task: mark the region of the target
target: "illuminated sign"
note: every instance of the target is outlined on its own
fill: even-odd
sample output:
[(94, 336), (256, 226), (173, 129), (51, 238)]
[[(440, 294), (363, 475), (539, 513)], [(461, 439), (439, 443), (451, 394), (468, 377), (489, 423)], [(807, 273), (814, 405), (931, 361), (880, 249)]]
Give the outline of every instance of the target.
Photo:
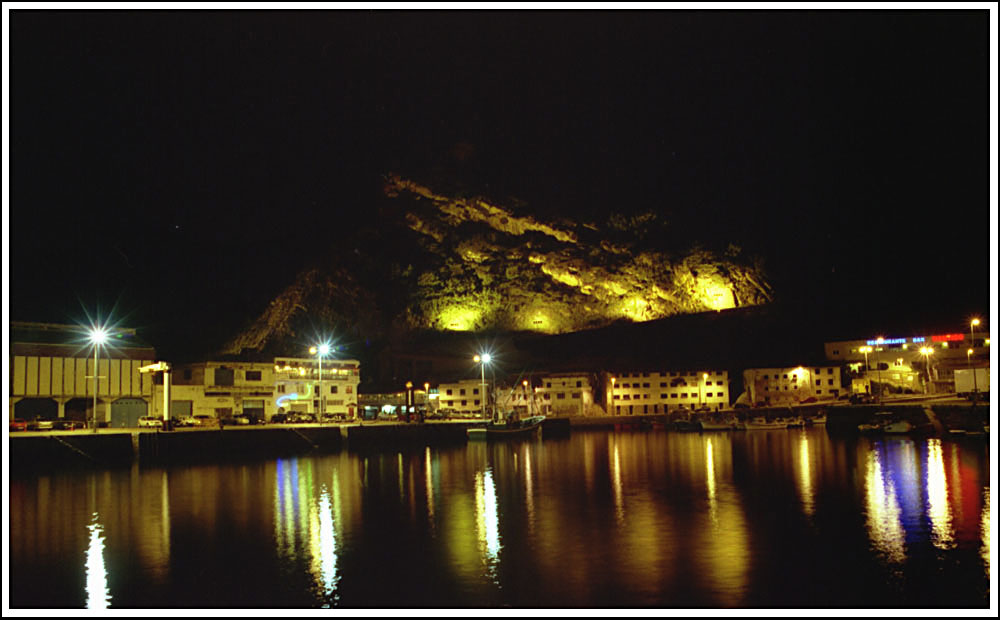
[(914, 337), (912, 338), (900, 338), (884, 339), (880, 342), (877, 340), (867, 340), (866, 345), (887, 345), (906, 344), (907, 342), (918, 343), (926, 342), (924, 337)]
[(945, 334), (943, 335), (936, 335), (932, 336), (932, 342), (940, 342), (961, 341), (965, 339), (965, 334)]

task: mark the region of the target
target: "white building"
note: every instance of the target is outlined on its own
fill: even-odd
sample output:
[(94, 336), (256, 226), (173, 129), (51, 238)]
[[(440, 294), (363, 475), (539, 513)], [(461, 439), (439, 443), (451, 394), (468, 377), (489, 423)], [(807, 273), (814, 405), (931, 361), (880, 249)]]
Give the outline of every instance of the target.
[(713, 410), (729, 408), (729, 384), (728, 371), (710, 370), (696, 371), (672, 371), (608, 373), (606, 388), (612, 415), (660, 414), (682, 408), (690, 410), (706, 407)]
[[(356, 360), (344, 360), (328, 359), (308, 358), (279, 357), (274, 359), (273, 372), (275, 377), (273, 402), (276, 413), (298, 412), (303, 413), (342, 415), (354, 420), (358, 414), (358, 386), (360, 382), (360, 362)], [(321, 390), (324, 397), (325, 410), (321, 411)], [(322, 381), (319, 373), (322, 365)]]
[(833, 400), (845, 391), (842, 385), (840, 366), (798, 366), (782, 368), (761, 368), (745, 369), (743, 375), (745, 392), (753, 406), (768, 405), (773, 406), (798, 404), (811, 399), (818, 401)]
[(441, 383), (438, 387), (438, 399), (441, 412), (453, 416), (482, 417), (484, 408), (488, 418), (492, 413), (489, 403), (484, 403), (483, 396), (483, 386), (481, 380), (469, 379), (451, 383)]
[[(231, 361), (209, 361), (176, 365), (171, 374), (171, 416), (181, 419), (195, 415), (207, 415), (213, 418), (222, 419), (238, 416), (245, 416), (259, 420), (267, 419), (276, 412), (274, 406), (275, 374), (274, 367), (271, 363)], [(158, 406), (154, 397), (154, 415), (161, 416), (163, 411), (155, 411)], [(162, 384), (156, 387), (162, 391)]]
[[(538, 413), (548, 416), (577, 416), (594, 415), (594, 399), (590, 376), (585, 374), (560, 373), (541, 376), (541, 384), (534, 389), (534, 399)], [(520, 396), (531, 396), (522, 390)], [(531, 405), (530, 400), (526, 403), (518, 403), (524, 405)]]

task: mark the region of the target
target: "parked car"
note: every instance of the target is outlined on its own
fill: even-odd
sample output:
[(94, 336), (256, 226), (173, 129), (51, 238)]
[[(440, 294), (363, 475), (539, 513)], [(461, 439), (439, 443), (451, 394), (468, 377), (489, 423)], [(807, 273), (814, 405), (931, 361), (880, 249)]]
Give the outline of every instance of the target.
[(86, 428), (86, 423), (80, 420), (68, 419), (62, 419), (54, 421), (54, 428), (58, 430), (73, 430)]
[(297, 423), (314, 423), (317, 421), (315, 415), (310, 413), (294, 413), (289, 416), (288, 422)]
[(270, 418), (269, 422), (278, 424), (279, 423), (285, 423), (288, 419), (288, 415), (284, 413), (276, 413)]
[(54, 430), (54, 421), (50, 419), (45, 419), (39, 417), (33, 421), (28, 423), (28, 430)]
[[(234, 416), (231, 420), (233, 425), (248, 425), (252, 423), (249, 417), (245, 415)], [(229, 424), (228, 420), (226, 424)]]
[(218, 422), (216, 418), (205, 414), (199, 414), (191, 417), (191, 426), (201, 427), (216, 426)]
[(154, 428), (161, 428), (163, 423), (162, 419), (154, 416), (141, 416), (138, 421), (138, 426), (141, 428), (145, 427)]
[(856, 394), (852, 394), (850, 397), (850, 404), (871, 404), (875, 402), (875, 398), (871, 394), (865, 393), (860, 393)]
[(11, 420), (9, 424), (9, 432), (22, 431), (27, 431), (27, 422), (22, 419), (16, 418)]

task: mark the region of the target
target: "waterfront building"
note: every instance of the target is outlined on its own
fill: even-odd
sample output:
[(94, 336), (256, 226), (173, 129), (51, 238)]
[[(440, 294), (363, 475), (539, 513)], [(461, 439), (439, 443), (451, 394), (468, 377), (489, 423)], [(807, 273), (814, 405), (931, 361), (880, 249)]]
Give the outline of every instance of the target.
[[(273, 364), (274, 382), (273, 404), (275, 413), (305, 413), (339, 415), (354, 419), (358, 414), (358, 386), (360, 382), (360, 361), (351, 359), (322, 359), (322, 382), (320, 374), (320, 364), (318, 358), (276, 357)], [(325, 411), (321, 411), (320, 389), (325, 397)]]
[[(594, 406), (593, 388), (590, 375), (579, 373), (552, 373), (539, 376), (539, 385), (534, 388), (534, 410), (543, 415), (552, 417), (597, 415)], [(529, 399), (517, 404), (525, 407), (526, 412), (530, 405), (530, 395), (524, 390), (517, 390), (516, 385), (513, 394)]]
[[(449, 383), (442, 383), (438, 385), (438, 398), (440, 405), (440, 411), (446, 415), (464, 417), (481, 417), (484, 405), (483, 396), (483, 387), (481, 379), (468, 379)], [(486, 403), (487, 416), (492, 414), (492, 403)]]
[[(90, 424), (94, 418), (94, 353), (87, 326), (13, 321), (10, 325), (10, 367), (9, 417), (30, 420), (41, 418), (57, 420), (64, 419)], [(155, 361), (155, 349), (139, 339), (135, 329), (116, 327), (109, 330), (108, 340), (97, 352), (97, 407), (96, 418), (100, 426), (124, 427), (137, 425), (138, 418), (147, 414), (153, 387), (153, 375), (139, 373), (139, 368)]]
[[(175, 365), (171, 373), (170, 415), (174, 418), (182, 419), (197, 415), (206, 415), (212, 418), (223, 419), (242, 416), (261, 421), (269, 418), (275, 413), (274, 398), (276, 376), (275, 365), (265, 362), (231, 361), (208, 361)], [(162, 411), (156, 411), (151, 415), (162, 416)]]
[(626, 372), (607, 373), (605, 387), (611, 415), (661, 414), (680, 409), (690, 410), (704, 408), (717, 410), (729, 408), (729, 382), (728, 371), (721, 370)]
[(778, 406), (837, 399), (844, 391), (842, 375), (840, 366), (798, 366), (794, 367), (760, 368), (745, 369), (743, 373), (744, 389), (750, 404), (754, 406)]
[(954, 370), (966, 368), (989, 368), (990, 343), (990, 333), (984, 329), (973, 334), (971, 330), (963, 333), (940, 333), (901, 337), (897, 336), (826, 342), (824, 347), (827, 360), (844, 362), (854, 375), (859, 386), (869, 385), (873, 381), (880, 381), (892, 387), (888, 389), (922, 391), (929, 378), (928, 392), (954, 392)]
[(425, 415), (436, 411), (432, 408), (437, 401), (437, 392), (433, 390), (415, 389), (390, 392), (375, 392), (358, 394), (358, 412), (364, 420), (375, 420), (381, 415), (393, 418), (407, 413), (409, 408), (409, 413), (421, 413)]

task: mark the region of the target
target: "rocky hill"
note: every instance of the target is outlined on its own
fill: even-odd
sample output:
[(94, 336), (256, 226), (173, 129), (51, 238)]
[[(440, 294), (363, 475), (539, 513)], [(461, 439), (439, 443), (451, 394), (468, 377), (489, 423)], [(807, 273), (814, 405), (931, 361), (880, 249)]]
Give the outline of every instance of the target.
[(693, 242), (699, 231), (676, 231), (655, 212), (627, 216), (612, 212), (605, 222), (542, 219), (520, 204), (501, 205), (482, 196), (449, 196), (392, 173), (385, 177), (383, 205), (374, 212), (371, 225), (354, 236), (351, 247), (338, 247), (328, 263), (302, 271), (262, 313), (226, 345), (222, 353), (237, 354), (265, 350), (287, 340), (307, 338), (306, 330), (334, 326), (363, 338), (413, 331), (527, 331), (552, 334), (573, 332), (620, 322), (644, 322), (665, 317), (764, 304), (773, 296), (762, 267), (733, 245), (721, 253), (710, 251)]

